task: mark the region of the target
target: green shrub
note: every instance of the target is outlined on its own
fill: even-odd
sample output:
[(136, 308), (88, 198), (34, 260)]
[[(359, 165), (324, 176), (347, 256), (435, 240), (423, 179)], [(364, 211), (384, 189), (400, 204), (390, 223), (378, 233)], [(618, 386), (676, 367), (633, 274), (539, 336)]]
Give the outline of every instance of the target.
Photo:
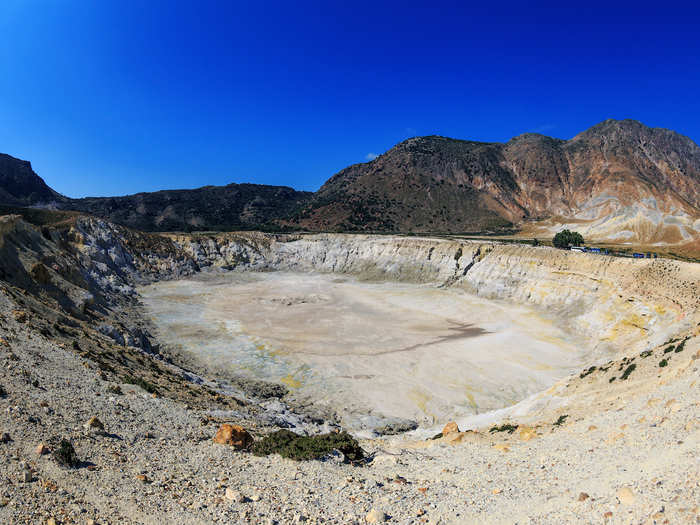
[(620, 378), (622, 380), (626, 380), (629, 376), (636, 368), (636, 364), (630, 364), (625, 370)]
[(674, 345), (671, 345), (664, 350), (664, 354), (670, 353), (670, 352), (674, 351), (675, 348)]
[(286, 429), (282, 429), (271, 434), (253, 444), (251, 449), (254, 455), (263, 456), (277, 453), (283, 457), (299, 461), (321, 459), (336, 450), (344, 454), (346, 462), (358, 462), (364, 458), (364, 452), (355, 439), (346, 432), (321, 434), (314, 436), (302, 436)]
[(659, 362), (659, 367), (665, 367), (669, 364), (668, 363), (667, 359), (663, 359), (663, 360)]
[(560, 426), (565, 422), (568, 417), (568, 415), (560, 415), (558, 419), (553, 423), (555, 427), (556, 426)]
[(616, 377), (614, 376), (609, 379), (609, 383), (611, 383), (616, 380)]
[(503, 432), (507, 431), (510, 435), (511, 434), (518, 428), (518, 425), (514, 425), (505, 423), (507, 424), (503, 424), (500, 426), (494, 426), (490, 429), (490, 433), (499, 432)]
[(592, 373), (596, 370), (596, 366), (591, 366), (591, 367), (581, 373), (579, 377), (582, 378), (584, 378)]
[(684, 350), (684, 348), (685, 344), (688, 339), (689, 338), (685, 338), (682, 342), (678, 344), (675, 350), (675, 353), (678, 353)]
[(640, 353), (640, 357), (645, 358), (646, 358), (652, 355), (654, 353), (650, 350), (647, 350)]

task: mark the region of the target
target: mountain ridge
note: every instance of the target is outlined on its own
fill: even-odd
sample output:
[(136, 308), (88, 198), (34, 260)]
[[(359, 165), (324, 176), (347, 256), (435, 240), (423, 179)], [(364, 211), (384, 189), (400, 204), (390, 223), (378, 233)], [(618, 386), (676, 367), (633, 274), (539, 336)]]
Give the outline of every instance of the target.
[[(523, 133), (505, 142), (484, 142), (433, 135), (405, 139), (371, 161), (350, 165), (330, 177), (316, 192), (299, 192), (290, 187), (247, 184), (209, 186), (188, 190), (163, 190), (116, 197), (89, 197), (71, 200), (50, 189), (26, 161), (18, 161), (7, 177), (8, 155), (0, 157), (0, 204), (43, 206), (49, 205), (96, 215), (126, 226), (149, 231), (178, 231), (192, 229), (284, 229), (322, 231), (376, 231), (426, 233), (497, 232), (520, 227), (524, 235), (548, 235), (564, 227), (575, 227), (589, 239), (625, 242), (680, 244), (697, 242), (700, 235), (700, 147), (687, 137), (667, 128), (651, 128), (637, 121), (607, 119), (566, 140), (535, 133)], [(20, 191), (17, 181), (26, 176), (27, 187)]]

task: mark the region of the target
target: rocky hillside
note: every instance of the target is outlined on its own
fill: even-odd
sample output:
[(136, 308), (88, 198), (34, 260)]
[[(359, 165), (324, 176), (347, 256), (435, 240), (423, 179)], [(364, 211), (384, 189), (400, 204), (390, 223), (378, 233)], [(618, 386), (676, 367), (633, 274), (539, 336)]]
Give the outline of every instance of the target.
[(566, 141), (535, 134), (521, 135), (504, 144), (465, 141), (436, 136), (413, 138), (399, 144), (371, 162), (348, 167), (331, 178), (295, 218), (299, 225), (316, 230), (442, 231), (447, 232), (483, 231), (510, 225), (524, 226), (531, 231), (553, 231), (565, 224), (572, 224), (588, 238), (675, 243), (691, 242), (700, 230), (700, 148), (688, 138), (669, 130), (648, 127), (633, 120), (608, 120)]
[(66, 198), (53, 190), (34, 172), (29, 161), (21, 160), (5, 154), (0, 154), (0, 204), (15, 206), (34, 206), (38, 205), (51, 206), (66, 201)]
[[(274, 223), (275, 230), (281, 227), (275, 222), (287, 216), (310, 198), (311, 193), (298, 191), (288, 187), (250, 184), (231, 184), (224, 186), (208, 186), (191, 190), (169, 190), (116, 197), (96, 197), (73, 199), (63, 196), (52, 189), (32, 170), (31, 163), (0, 153), (0, 206), (29, 207), (71, 210), (98, 216), (119, 224), (144, 231), (236, 230), (265, 229)], [(5, 208), (5, 213), (12, 213), (9, 209)]]
[(65, 203), (62, 208), (89, 213), (129, 227), (145, 231), (235, 230), (264, 229), (273, 226), (279, 230), (278, 220), (290, 214), (310, 197), (312, 193), (297, 191), (288, 187), (251, 184), (230, 184), (225, 186), (208, 186), (191, 190), (169, 190), (118, 197), (73, 199)]

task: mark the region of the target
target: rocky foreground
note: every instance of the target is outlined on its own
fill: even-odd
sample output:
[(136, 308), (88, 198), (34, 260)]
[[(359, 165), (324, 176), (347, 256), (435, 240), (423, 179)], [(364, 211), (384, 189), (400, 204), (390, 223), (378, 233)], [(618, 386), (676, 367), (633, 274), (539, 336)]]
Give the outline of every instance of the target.
[[(16, 216), (0, 218), (0, 454), (3, 464), (0, 509), (1, 523), (566, 523), (700, 523), (700, 387), (699, 269), (694, 265), (665, 260), (631, 261), (533, 248), (434, 240), (333, 236), (279, 238), (254, 234), (170, 238), (138, 234), (89, 218), (61, 224), (31, 225)], [(519, 405), (460, 429), (454, 423), (426, 440), (418, 434), (361, 440), (366, 460), (353, 462), (342, 453), (327, 454), (322, 461), (296, 461), (275, 455), (259, 456), (240, 448), (259, 441), (283, 424), (308, 434), (337, 431), (332, 422), (284, 407), (285, 390), (277, 385), (245, 383), (182, 361), (158, 345), (142, 312), (133, 284), (184, 275), (214, 266), (231, 269), (305, 269), (350, 273), (359, 277), (433, 282), (490, 297), (532, 304), (557, 314), (569, 328), (593, 337), (590, 366)], [(229, 440), (215, 437), (225, 423), (244, 427)]]

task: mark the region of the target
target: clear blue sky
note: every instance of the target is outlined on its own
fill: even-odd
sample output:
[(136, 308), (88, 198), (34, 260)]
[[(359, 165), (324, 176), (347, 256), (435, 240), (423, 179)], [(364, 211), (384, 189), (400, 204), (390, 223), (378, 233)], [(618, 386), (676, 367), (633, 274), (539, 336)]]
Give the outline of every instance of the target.
[(693, 4), (632, 2), (574, 3), (498, 2), (487, 8), (487, 2), (343, 2), (245, 2), (94, 0), (1, 0), (0, 5), (0, 151), (32, 161), (35, 170), (55, 189), (70, 196), (110, 195), (234, 182), (279, 183), (313, 191), (338, 170), (385, 150), (409, 136), (433, 134), (487, 141), (502, 141), (531, 130), (565, 139), (606, 118), (634, 118), (652, 126), (669, 127), (700, 141), (700, 16)]

